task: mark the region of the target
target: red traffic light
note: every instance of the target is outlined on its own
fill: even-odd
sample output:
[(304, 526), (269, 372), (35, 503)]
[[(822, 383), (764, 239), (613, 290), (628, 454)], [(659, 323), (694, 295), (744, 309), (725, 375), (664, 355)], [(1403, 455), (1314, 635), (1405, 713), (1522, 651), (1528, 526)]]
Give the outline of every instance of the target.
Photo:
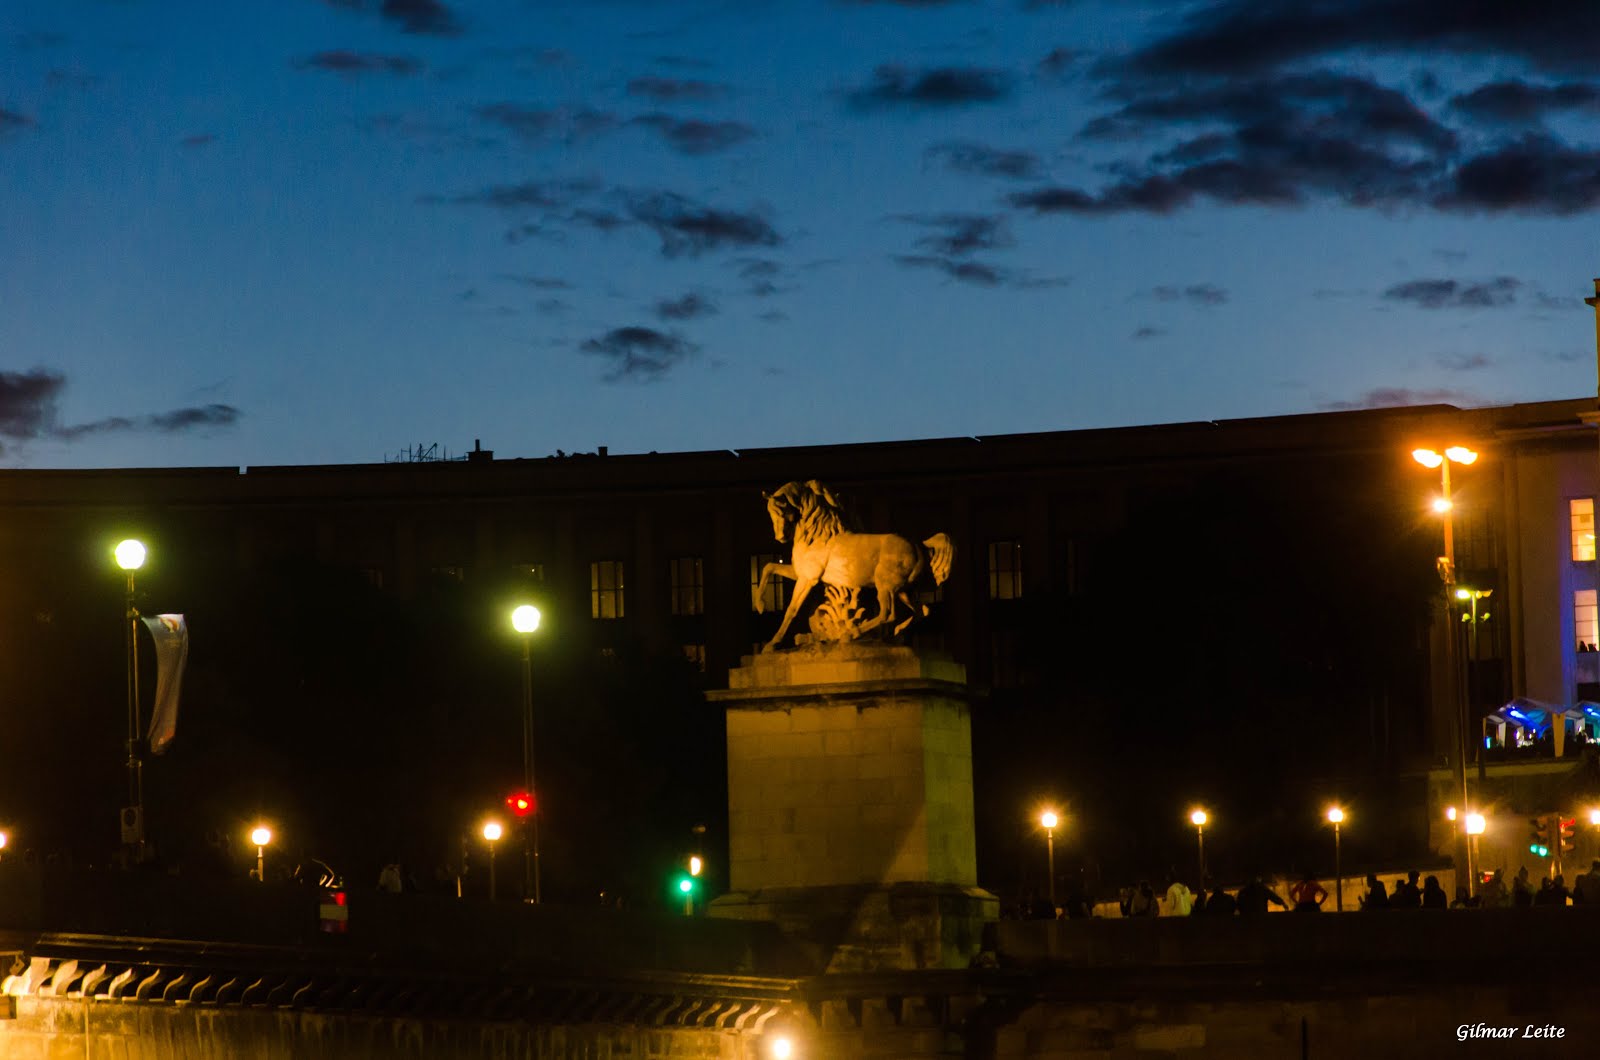
[(509, 811), (515, 816), (521, 818), (529, 816), (535, 809), (535, 801), (532, 794), (525, 791), (519, 791), (506, 796), (505, 803)]

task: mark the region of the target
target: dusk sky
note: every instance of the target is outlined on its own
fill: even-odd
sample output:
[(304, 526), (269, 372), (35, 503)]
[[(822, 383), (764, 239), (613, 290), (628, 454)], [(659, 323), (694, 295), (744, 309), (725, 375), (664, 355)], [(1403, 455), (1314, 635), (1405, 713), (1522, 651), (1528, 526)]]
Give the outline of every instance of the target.
[(1479, 406), (1595, 393), (1594, 319), (1582, 302), (1600, 268), (1600, 10), (1597, 0), (1053, 0), (289, 0), (245, 7), (188, 0), (4, 0), (0, 19), (0, 467), (374, 463), (418, 443), (531, 457), (608, 445), (613, 453), (757, 447), (1088, 428), (1433, 402)]

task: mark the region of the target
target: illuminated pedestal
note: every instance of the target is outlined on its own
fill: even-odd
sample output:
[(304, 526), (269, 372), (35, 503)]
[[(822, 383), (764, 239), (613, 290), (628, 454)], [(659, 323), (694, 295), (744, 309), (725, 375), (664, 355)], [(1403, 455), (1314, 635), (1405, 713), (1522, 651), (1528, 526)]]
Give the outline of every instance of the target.
[(726, 707), (729, 780), (729, 875), (732, 892), (712, 903), (711, 916), (774, 920), (828, 971), (964, 967), (980, 947), (983, 922), (996, 918), (997, 899), (976, 887), (970, 725), (964, 668), (944, 657), (921, 655), (906, 647), (845, 644), (752, 656), (730, 674), (730, 690), (709, 695)]

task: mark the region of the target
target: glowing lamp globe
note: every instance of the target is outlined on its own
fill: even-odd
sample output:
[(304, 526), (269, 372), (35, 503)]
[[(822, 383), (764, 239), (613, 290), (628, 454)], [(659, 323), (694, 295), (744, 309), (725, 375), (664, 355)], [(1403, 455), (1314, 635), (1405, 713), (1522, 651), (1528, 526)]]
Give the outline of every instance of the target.
[(539, 610), (531, 605), (521, 605), (513, 610), (511, 616), (512, 626), (518, 633), (529, 634), (535, 632), (538, 628), (541, 616)]
[(482, 832), (483, 836), (488, 842), (492, 843), (497, 841), (502, 837), (503, 829), (500, 823), (496, 821), (489, 821), (483, 825)]
[(269, 828), (262, 826), (257, 826), (250, 834), (251, 842), (258, 847), (268, 845), (272, 839), (272, 833)]
[(1190, 816), (1190, 820), (1195, 826), (1200, 827), (1207, 823), (1208, 819), (1207, 813), (1201, 809), (1195, 809)]
[(132, 571), (140, 569), (144, 563), (146, 556), (146, 549), (142, 542), (135, 539), (125, 539), (114, 548), (114, 557), (119, 567), (125, 570)]
[(1046, 811), (1041, 814), (1040, 821), (1041, 825), (1047, 829), (1053, 829), (1058, 826), (1059, 820), (1058, 815), (1051, 811)]
[(1327, 812), (1327, 818), (1331, 823), (1340, 824), (1344, 819), (1344, 813), (1342, 809), (1338, 807), (1332, 807)]

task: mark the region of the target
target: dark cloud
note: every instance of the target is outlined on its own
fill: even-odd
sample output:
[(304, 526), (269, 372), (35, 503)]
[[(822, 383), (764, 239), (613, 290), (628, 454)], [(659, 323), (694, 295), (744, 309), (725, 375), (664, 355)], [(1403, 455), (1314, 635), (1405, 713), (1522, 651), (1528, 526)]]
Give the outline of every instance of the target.
[(324, 0), (330, 6), (348, 10), (367, 12), (375, 11), (382, 18), (394, 24), (404, 32), (417, 35), (454, 36), (461, 32), (461, 24), (449, 8), (438, 0), (344, 0)]
[(34, 120), (24, 115), (5, 108), (0, 108), (0, 137), (35, 125)]
[(606, 358), (612, 365), (603, 378), (608, 382), (659, 379), (700, 348), (677, 335), (642, 326), (627, 326), (613, 329), (601, 336), (586, 340), (578, 347), (584, 354)]
[(1434, 359), (1440, 367), (1446, 370), (1456, 372), (1473, 371), (1489, 367), (1492, 363), (1490, 358), (1482, 354), (1461, 354), (1440, 355)]
[(961, 257), (980, 250), (991, 250), (1011, 247), (1015, 244), (1003, 215), (949, 214), (903, 215), (898, 220), (925, 227), (943, 229), (916, 239), (916, 245), (943, 257)]
[(551, 277), (528, 275), (502, 274), (503, 279), (528, 287), (540, 290), (564, 290), (572, 288), (572, 284), (565, 280), (555, 277)]
[(46, 82), (50, 87), (61, 88), (88, 89), (99, 83), (100, 79), (96, 76), (79, 71), (62, 69), (51, 69), (46, 76)]
[(1131, 337), (1136, 340), (1146, 340), (1163, 336), (1167, 334), (1167, 330), (1160, 328), (1146, 325), (1142, 326), (1135, 330)]
[(1146, 75), (1200, 74), (1227, 75), (1262, 70), (1297, 60), (1352, 51), (1423, 53), (1449, 52), (1498, 58), (1517, 57), (1539, 68), (1554, 70), (1600, 70), (1600, 5), (1587, 0), (1548, 0), (1518, 3), (1495, 0), (1346, 0), (1342, 2), (1309, 2), (1305, 0), (1224, 0), (1195, 8), (1177, 20), (1177, 29), (1124, 59), (1106, 62), (1104, 69)]
[(1229, 293), (1224, 289), (1209, 283), (1182, 286), (1170, 285), (1158, 286), (1152, 290), (1152, 296), (1161, 301), (1177, 301), (1181, 300), (1204, 306), (1213, 306), (1223, 304), (1229, 300)]
[(849, 93), (849, 101), (859, 109), (895, 106), (939, 108), (1000, 101), (1011, 94), (1012, 78), (1001, 71), (967, 67), (947, 67), (916, 71), (886, 64), (876, 69), (872, 84)]
[(1027, 151), (998, 149), (972, 142), (947, 142), (930, 146), (925, 153), (925, 159), (937, 162), (955, 171), (1017, 179), (1036, 179), (1043, 174), (1039, 156)]
[(980, 262), (927, 255), (898, 255), (893, 259), (899, 264), (910, 267), (935, 269), (960, 282), (987, 287), (998, 286), (1010, 279), (1006, 271)]
[(532, 181), (511, 185), (493, 185), (476, 192), (447, 199), (436, 196), (424, 196), (420, 201), (431, 204), (447, 203), (463, 205), (483, 205), (506, 210), (558, 210), (568, 208), (580, 198), (593, 192), (600, 186), (596, 182), (583, 180), (554, 180), (550, 181)]
[(651, 99), (661, 102), (707, 102), (721, 99), (728, 94), (727, 86), (696, 79), (681, 79), (652, 76), (631, 79), (626, 87), (627, 95)]
[(717, 307), (701, 295), (692, 292), (675, 299), (664, 299), (657, 302), (655, 308), (656, 315), (665, 320), (688, 320), (717, 313)]
[(180, 146), (187, 148), (200, 148), (216, 142), (218, 138), (215, 133), (203, 133), (199, 134), (193, 134), (183, 137), (179, 142)]
[(783, 239), (767, 220), (755, 212), (739, 212), (706, 206), (672, 193), (652, 193), (627, 193), (627, 212), (632, 219), (652, 229), (661, 240), (661, 252), (665, 257), (695, 256), (708, 251), (731, 247), (777, 246)]
[(755, 297), (765, 298), (778, 294), (782, 289), (777, 282), (784, 277), (784, 267), (779, 263), (770, 259), (755, 259), (747, 258), (738, 260), (734, 263), (737, 268), (739, 277), (746, 284), (745, 293)]
[(1522, 283), (1513, 277), (1501, 276), (1488, 281), (1468, 282), (1449, 279), (1420, 279), (1394, 285), (1383, 291), (1383, 299), (1407, 303), (1425, 309), (1465, 308), (1492, 308), (1513, 305)]
[(1528, 134), (1515, 141), (1491, 149), (1459, 164), (1443, 181), (1432, 202), (1439, 209), (1469, 213), (1486, 212), (1568, 215), (1600, 206), (1600, 150), (1572, 148), (1551, 136)]
[(317, 53), (295, 63), (296, 68), (332, 72), (348, 76), (373, 73), (379, 73), (405, 76), (418, 73), (424, 68), (421, 61), (411, 57), (354, 52), (345, 50), (337, 50)]
[(1065, 47), (1056, 47), (1041, 59), (1038, 66), (1040, 72), (1051, 77), (1063, 77), (1074, 69), (1086, 55), (1082, 50)]
[(1323, 403), (1320, 408), (1326, 411), (1340, 411), (1433, 404), (1446, 404), (1460, 406), (1469, 406), (1481, 403), (1476, 396), (1464, 391), (1452, 389), (1415, 389), (1399, 387), (1383, 387), (1370, 390), (1356, 399)]
[(1450, 102), (1451, 107), (1474, 119), (1486, 122), (1524, 125), (1538, 122), (1548, 115), (1569, 110), (1600, 110), (1600, 85), (1586, 82), (1575, 82), (1555, 84), (1530, 84), (1518, 78), (1485, 84), (1467, 93), (1454, 96)]
[(178, 409), (162, 413), (111, 417), (76, 425), (61, 426), (56, 423), (56, 401), (66, 387), (66, 376), (40, 368), (25, 372), (0, 372), (0, 437), (21, 441), (46, 437), (59, 440), (72, 441), (86, 436), (115, 432), (149, 432), (170, 434), (214, 427), (225, 427), (235, 424), (243, 414), (233, 406), (218, 404)]
[(481, 119), (499, 126), (529, 144), (572, 143), (610, 131), (620, 125), (619, 120), (613, 113), (586, 108), (541, 108), (506, 102), (474, 106), (471, 111)]
[(0, 372), (0, 435), (12, 439), (27, 439), (36, 437), (47, 429), (53, 419), (55, 401), (66, 385), (65, 376), (40, 368), (25, 372)]
[(631, 123), (649, 128), (657, 133), (673, 148), (685, 154), (696, 155), (707, 154), (726, 149), (755, 136), (755, 130), (746, 124), (732, 121), (706, 121), (690, 119), (677, 119), (665, 114), (655, 113), (632, 119)]

